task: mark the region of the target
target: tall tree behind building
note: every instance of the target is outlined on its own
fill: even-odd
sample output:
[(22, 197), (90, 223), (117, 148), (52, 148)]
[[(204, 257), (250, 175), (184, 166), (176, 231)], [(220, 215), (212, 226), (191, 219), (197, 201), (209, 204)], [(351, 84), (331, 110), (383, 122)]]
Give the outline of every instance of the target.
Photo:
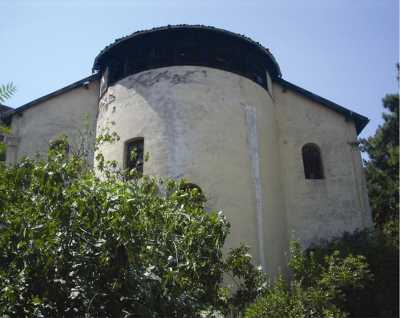
[[(388, 226), (393, 229), (397, 229), (399, 214), (399, 197), (398, 193), (399, 187), (399, 93), (386, 95), (383, 99), (383, 106), (385, 110), (383, 114), (383, 124), (379, 126), (374, 135), (362, 141), (363, 150), (368, 154), (369, 158), (365, 163), (368, 191), (374, 219), (376, 226), (383, 229)], [(397, 70), (399, 73), (399, 64), (397, 64)]]

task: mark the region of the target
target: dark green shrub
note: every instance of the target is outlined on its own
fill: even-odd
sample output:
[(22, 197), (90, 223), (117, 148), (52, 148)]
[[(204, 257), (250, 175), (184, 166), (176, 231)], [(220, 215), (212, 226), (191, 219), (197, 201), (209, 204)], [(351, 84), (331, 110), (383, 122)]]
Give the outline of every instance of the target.
[[(215, 317), (244, 306), (246, 302), (257, 294), (262, 273), (253, 267), (245, 246), (234, 250), (225, 259), (222, 254), (222, 248), (229, 231), (229, 224), (221, 213), (208, 213), (202, 208), (203, 199), (197, 189), (187, 189), (182, 181), (163, 180), (148, 177), (128, 178), (116, 169), (114, 164), (105, 162), (101, 155), (98, 156), (102, 178), (97, 177), (81, 157), (75, 154), (68, 154), (65, 140), (52, 144), (47, 160), (24, 160), (12, 167), (0, 166), (0, 316), (5, 317)], [(219, 287), (225, 273), (231, 273), (232, 277), (241, 282), (235, 292)]]
[(245, 318), (279, 318), (283, 317), (292, 318), (318, 318), (347, 317), (346, 313), (341, 307), (342, 303), (347, 299), (344, 290), (358, 290), (363, 288), (365, 283), (371, 278), (364, 257), (348, 255), (346, 258), (341, 257), (339, 251), (335, 251), (327, 255), (322, 258), (318, 258), (312, 251), (305, 252), (301, 251), (299, 244), (294, 242), (291, 247), (291, 258), (289, 262), (289, 266), (292, 272), (292, 278), (290, 283), (286, 283), (281, 277), (275, 282), (271, 282), (264, 292), (262, 296), (257, 299), (256, 302), (248, 307), (245, 313)]
[(351, 290), (345, 290), (346, 300), (342, 305), (345, 310), (350, 313), (350, 316), (356, 318), (365, 318), (369, 317), (380, 318), (397, 318), (399, 315), (399, 258), (398, 237), (389, 229), (393, 227), (398, 227), (398, 222), (392, 224), (386, 224), (385, 230), (375, 229), (366, 230), (350, 234), (346, 234), (342, 237), (314, 248), (314, 252), (320, 259), (333, 251), (338, 251), (342, 257), (352, 254), (363, 255), (368, 263), (370, 270), (373, 275), (373, 280), (366, 282), (364, 289), (357, 291)]

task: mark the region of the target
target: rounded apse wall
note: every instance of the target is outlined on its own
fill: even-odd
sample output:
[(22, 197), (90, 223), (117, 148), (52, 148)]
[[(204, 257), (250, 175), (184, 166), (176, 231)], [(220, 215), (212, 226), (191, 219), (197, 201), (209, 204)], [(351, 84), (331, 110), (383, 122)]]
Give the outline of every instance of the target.
[(200, 66), (169, 66), (145, 71), (123, 78), (107, 88), (100, 100), (97, 127), (98, 132), (108, 126), (120, 136), (120, 140), (114, 144), (101, 146), (101, 150), (107, 160), (116, 160), (122, 167), (124, 163), (125, 142), (140, 137), (144, 138), (144, 152), (149, 152), (150, 158), (144, 165), (144, 174), (177, 178), (184, 178), (200, 187), (208, 200), (207, 204), (210, 208), (223, 211), (231, 224), (231, 232), (226, 244), (226, 248), (236, 247), (242, 242), (249, 244), (256, 263), (273, 272), (283, 265), (283, 255), (287, 247), (285, 218), (282, 197), (281, 199), (279, 151), (273, 99), (267, 90), (249, 79), (231, 72)]

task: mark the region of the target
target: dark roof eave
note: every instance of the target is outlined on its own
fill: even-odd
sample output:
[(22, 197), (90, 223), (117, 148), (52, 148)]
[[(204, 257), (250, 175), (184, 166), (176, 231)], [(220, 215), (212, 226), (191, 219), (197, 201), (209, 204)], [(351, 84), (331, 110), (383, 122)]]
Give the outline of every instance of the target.
[(6, 115), (14, 110), (14, 109), (8, 106), (1, 104), (0, 105), (0, 123), (2, 123), (8, 125), (10, 121), (5, 119), (5, 115)]
[(369, 122), (368, 118), (362, 115), (352, 111), (331, 101), (313, 93), (300, 87), (285, 80), (281, 78), (277, 78), (273, 80), (278, 83), (284, 87), (291, 89), (296, 92), (306, 97), (327, 107), (332, 110), (337, 112), (345, 116), (354, 120), (356, 128), (357, 134), (360, 134), (361, 132)]
[(178, 25), (169, 25), (160, 27), (156, 27), (151, 29), (137, 31), (129, 35), (117, 39), (112, 43), (105, 47), (96, 57), (93, 65), (92, 72), (100, 71), (100, 58), (111, 49), (123, 42), (137, 36), (149, 33), (166, 30), (183, 28), (186, 29), (201, 29), (213, 31), (223, 33), (235, 37), (244, 41), (256, 47), (260, 50), (266, 55), (270, 58), (274, 65), (277, 78), (282, 76), (280, 68), (275, 58), (269, 50), (259, 43), (246, 36), (216, 27), (203, 25), (198, 25), (180, 24)]
[(20, 114), (24, 111), (40, 103), (67, 92), (73, 89), (83, 86), (87, 82), (91, 83), (99, 78), (99, 73), (95, 73), (78, 81), (45, 95), (25, 104), (15, 109), (12, 109), (3, 113), (2, 119), (5, 120), (9, 119), (15, 114)]
[(0, 104), (0, 112), (3, 112), (8, 111), (14, 109), (11, 107), (7, 106), (3, 104)]

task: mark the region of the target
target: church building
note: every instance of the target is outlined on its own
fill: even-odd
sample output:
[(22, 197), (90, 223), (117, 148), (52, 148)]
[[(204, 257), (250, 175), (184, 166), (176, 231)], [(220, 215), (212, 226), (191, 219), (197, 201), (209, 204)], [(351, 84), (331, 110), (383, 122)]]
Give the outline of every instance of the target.
[[(46, 153), (51, 140), (63, 134), (68, 135), (72, 147), (78, 147), (83, 132), (93, 161), (93, 145), (96, 137), (106, 129), (116, 132), (120, 138), (116, 143), (102, 145), (100, 150), (107, 160), (116, 160), (122, 168), (133, 167), (148, 175), (184, 178), (199, 187), (207, 199), (207, 209), (222, 210), (232, 225), (226, 246), (227, 250), (243, 242), (249, 245), (255, 262), (272, 274), (285, 267), (289, 240), (298, 238), (304, 246), (372, 225), (371, 215), (357, 137), (368, 122), (367, 118), (346, 108), (291, 83), (283, 78), (277, 61), (268, 49), (246, 37), (218, 28), (194, 25), (177, 25), (136, 32), (117, 40), (103, 49), (94, 60), (93, 74), (74, 83), (12, 110), (2, 107), (2, 120), (10, 125), (12, 133), (4, 137), (7, 144), (6, 163), (13, 164), (23, 157)], [(135, 160), (128, 157), (133, 148), (139, 154)], [(143, 153), (149, 153), (149, 160), (143, 163)]]

